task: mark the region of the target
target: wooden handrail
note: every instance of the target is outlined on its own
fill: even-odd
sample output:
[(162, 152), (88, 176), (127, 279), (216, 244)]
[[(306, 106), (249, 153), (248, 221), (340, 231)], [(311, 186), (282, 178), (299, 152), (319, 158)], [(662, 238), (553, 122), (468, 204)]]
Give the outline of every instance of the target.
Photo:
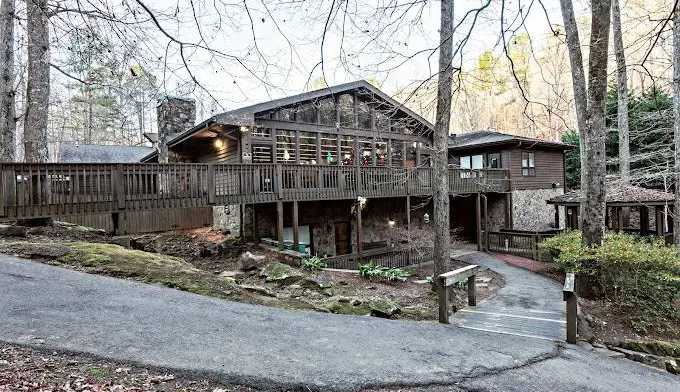
[(449, 324), (449, 318), (448, 311), (450, 307), (449, 295), (448, 294), (449, 287), (467, 278), (468, 306), (476, 306), (476, 293), (475, 286), (476, 276), (479, 270), (479, 265), (470, 265), (465, 267), (442, 274), (437, 277), (437, 289), (439, 305), (439, 322)]

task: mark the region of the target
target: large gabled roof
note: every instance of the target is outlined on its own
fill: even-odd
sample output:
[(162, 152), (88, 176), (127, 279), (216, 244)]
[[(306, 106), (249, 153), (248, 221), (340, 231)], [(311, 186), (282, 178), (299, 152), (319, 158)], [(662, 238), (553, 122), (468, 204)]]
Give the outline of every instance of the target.
[[(312, 101), (336, 94), (363, 89), (375, 95), (381, 100), (397, 109), (402, 111), (407, 115), (413, 118), (429, 130), (433, 130), (433, 125), (428, 121), (374, 86), (364, 80), (358, 80), (353, 82), (332, 86), (312, 91), (281, 98), (260, 103), (225, 112), (211, 117), (207, 119), (188, 130), (173, 136), (168, 142), (170, 148), (204, 129), (208, 128), (213, 124), (226, 124), (240, 126), (250, 126), (254, 124), (255, 118), (255, 114), (270, 111), (279, 108), (292, 106), (299, 102)], [(143, 157), (142, 161), (147, 161), (153, 158), (155, 154), (153, 153)]]
[(461, 149), (459, 150), (488, 146), (503, 144), (517, 144), (523, 147), (544, 147), (566, 149), (573, 148), (567, 144), (526, 137), (487, 130), (458, 134), (454, 137), (450, 138), (449, 148), (454, 150)]

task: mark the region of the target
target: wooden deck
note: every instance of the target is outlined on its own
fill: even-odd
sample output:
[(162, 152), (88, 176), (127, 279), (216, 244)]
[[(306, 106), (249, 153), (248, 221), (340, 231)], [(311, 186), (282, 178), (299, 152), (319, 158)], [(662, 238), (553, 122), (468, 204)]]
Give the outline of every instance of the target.
[[(195, 164), (191, 163), (161, 164), (40, 164), (4, 163), (0, 166), (0, 216), (10, 218), (29, 218), (61, 215), (224, 205), (267, 203), (282, 201), (330, 200), (386, 197), (425, 196), (433, 194), (433, 170), (429, 168), (410, 168), (277, 164)], [(464, 194), (482, 192), (505, 192), (510, 190), (509, 172), (504, 169), (451, 169), (449, 178), (451, 194)]]

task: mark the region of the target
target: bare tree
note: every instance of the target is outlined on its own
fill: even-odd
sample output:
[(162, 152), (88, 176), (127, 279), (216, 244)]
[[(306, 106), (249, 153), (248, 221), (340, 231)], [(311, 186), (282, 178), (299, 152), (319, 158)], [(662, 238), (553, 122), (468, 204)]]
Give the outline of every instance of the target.
[(628, 93), (628, 82), (622, 30), (619, 0), (612, 0), (612, 28), (614, 43), (614, 47), (617, 69), (617, 97), (618, 109), (617, 113), (619, 146), (618, 150), (619, 170), (621, 180), (626, 183), (630, 183), (630, 160), (629, 137)]
[(27, 26), (28, 48), (26, 107), (24, 127), (24, 153), (26, 162), (47, 162), (48, 158), (47, 141), (48, 110), (50, 87), (49, 35), (48, 28), (48, 19), (47, 0), (28, 0), (27, 5)]
[[(675, 1), (673, 25), (673, 77), (672, 81), (673, 91), (674, 134), (674, 145), (675, 151), (674, 170), (675, 182), (676, 186), (675, 193), (675, 208), (676, 214), (680, 209), (680, 190), (678, 184), (680, 184), (680, 1)], [(674, 219), (674, 244), (680, 247), (680, 219)]]
[(434, 210), (435, 244), (433, 251), (434, 269), (435, 276), (443, 273), (450, 257), (448, 250), (450, 239), (449, 226), (450, 222), (449, 199), (448, 163), (447, 159), (448, 153), (449, 125), (451, 114), (453, 67), (453, 0), (441, 0), (439, 64), (437, 104), (433, 143), (433, 161), (435, 186), (434, 193)]
[(605, 107), (607, 83), (607, 61), (611, 4), (611, 0), (592, 0), (591, 5), (591, 26), (588, 77), (588, 86), (586, 91), (583, 64), (578, 31), (574, 15), (572, 0), (560, 0), (572, 68), (572, 76), (581, 144), (582, 179), (583, 197), (581, 201), (580, 216), (584, 246), (600, 246), (604, 237), (605, 211), (605, 184), (606, 166), (605, 143)]
[(14, 161), (15, 157), (15, 141), (16, 125), (14, 75), (14, 23), (15, 9), (14, 0), (0, 0), (0, 161)]

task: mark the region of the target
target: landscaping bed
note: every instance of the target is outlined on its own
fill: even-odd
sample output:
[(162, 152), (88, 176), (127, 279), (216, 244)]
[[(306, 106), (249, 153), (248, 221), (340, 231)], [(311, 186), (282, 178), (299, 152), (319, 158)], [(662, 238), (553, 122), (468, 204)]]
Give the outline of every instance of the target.
[[(288, 265), (289, 261), (277, 253), (260, 249), (252, 245), (238, 243), (217, 232), (206, 229), (179, 231), (158, 234), (134, 236), (130, 239), (131, 250), (108, 242), (112, 239), (105, 234), (66, 227), (47, 229), (20, 239), (7, 237), (0, 238), (0, 252), (86, 272), (136, 280), (230, 300), (289, 309), (311, 310), (341, 314), (370, 315), (399, 319), (422, 320), (437, 320), (437, 300), (426, 278), (432, 274), (432, 266), (409, 269), (409, 276), (402, 280), (388, 281), (379, 278), (369, 279), (360, 276), (358, 271), (310, 270)], [(480, 300), (494, 294), (503, 284), (501, 276), (487, 269), (478, 276), (485, 281), (479, 284), (477, 295)], [(456, 309), (465, 306), (467, 297), (464, 288), (455, 288), (452, 294), (452, 304)], [(450, 270), (467, 264), (451, 261)]]

